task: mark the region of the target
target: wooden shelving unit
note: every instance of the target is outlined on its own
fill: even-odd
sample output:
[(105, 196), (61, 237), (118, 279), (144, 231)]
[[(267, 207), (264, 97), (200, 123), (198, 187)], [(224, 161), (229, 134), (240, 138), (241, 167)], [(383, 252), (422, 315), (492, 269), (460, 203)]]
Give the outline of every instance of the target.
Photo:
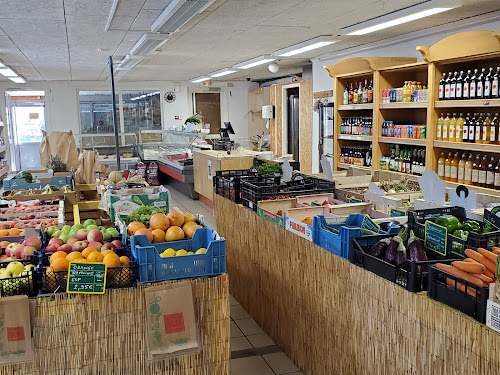
[[(438, 86), (443, 72), (466, 70), (499, 65), (500, 53), (500, 32), (482, 31), (471, 31), (450, 36), (429, 47), (423, 46), (415, 47), (422, 55), (424, 61), (416, 63), (416, 59), (406, 58), (352, 58), (343, 60), (332, 66), (325, 67), (335, 80), (335, 108), (334, 161), (333, 170), (352, 168), (350, 164), (337, 163), (341, 146), (355, 144), (355, 142), (372, 142), (372, 171), (380, 171), (380, 158), (387, 154), (391, 144), (426, 147), (426, 168), (437, 171), (437, 160), (443, 149), (469, 152), (495, 154), (500, 158), (500, 145), (437, 141), (437, 120), (442, 112), (465, 113), (470, 112), (493, 113), (500, 112), (500, 99), (448, 100), (438, 100)], [(405, 80), (427, 82), (428, 93), (427, 102), (395, 103), (381, 103), (383, 89), (402, 87)], [(414, 125), (426, 125), (426, 139), (410, 139), (387, 137), (381, 137), (382, 122), (390, 120), (397, 121), (407, 120)], [(343, 105), (343, 93), (346, 83), (366, 79), (373, 79), (373, 104), (357, 104)], [(373, 137), (355, 136), (339, 134), (342, 117), (350, 116), (364, 116), (373, 114)], [(475, 190), (500, 196), (500, 190), (495, 190), (473, 186)], [(458, 186), (458, 184), (446, 182), (448, 187)], [(391, 172), (399, 175), (403, 174), (396, 172)]]

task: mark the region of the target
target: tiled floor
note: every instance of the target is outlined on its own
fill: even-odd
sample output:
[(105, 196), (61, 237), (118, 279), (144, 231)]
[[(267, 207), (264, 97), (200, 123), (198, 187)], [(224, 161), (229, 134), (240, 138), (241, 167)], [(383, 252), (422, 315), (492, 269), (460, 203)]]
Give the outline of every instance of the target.
[[(258, 325), (235, 299), (231, 295), (230, 299), (231, 319), (230, 327), (231, 339), (231, 375), (303, 375), (290, 359), (277, 347), (273, 341)], [(215, 218), (212, 209), (206, 206), (198, 200), (194, 201), (183, 194), (166, 185), (170, 192), (172, 201), (171, 206), (177, 207), (184, 212), (190, 212), (194, 214), (203, 214), (206, 225), (212, 228), (216, 228)]]

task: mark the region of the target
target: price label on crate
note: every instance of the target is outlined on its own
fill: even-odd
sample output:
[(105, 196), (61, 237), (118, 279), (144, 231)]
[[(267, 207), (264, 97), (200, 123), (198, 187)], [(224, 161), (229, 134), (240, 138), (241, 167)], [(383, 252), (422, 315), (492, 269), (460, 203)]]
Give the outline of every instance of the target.
[(67, 288), (67, 293), (103, 294), (105, 291), (107, 267), (104, 263), (71, 262), (69, 266)]
[(367, 215), (364, 215), (364, 217), (363, 221), (361, 225), (361, 228), (369, 230), (374, 232), (379, 233), (380, 229), (380, 226), (375, 222), (374, 222), (372, 218)]
[(350, 198), (349, 201), (349, 203), (362, 203), (362, 200), (355, 198)]
[(390, 212), (390, 216), (393, 217), (400, 217), (405, 216), (407, 215), (406, 211), (395, 208), (391, 208)]
[(446, 256), (447, 242), (447, 228), (434, 223), (430, 221), (425, 221), (425, 247), (441, 255)]

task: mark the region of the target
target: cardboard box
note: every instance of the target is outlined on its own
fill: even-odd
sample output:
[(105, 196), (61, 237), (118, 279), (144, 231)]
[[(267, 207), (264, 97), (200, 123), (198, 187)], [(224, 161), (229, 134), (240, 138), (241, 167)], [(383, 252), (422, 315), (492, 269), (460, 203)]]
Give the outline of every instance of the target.
[[(289, 198), (285, 199), (260, 201), (258, 203), (257, 212), (258, 216), (270, 221), (283, 228), (285, 224), (285, 213), (288, 209), (297, 207), (297, 203), (296, 198)], [(278, 212), (281, 211), (281, 214)]]
[[(330, 208), (326, 206), (319, 206), (315, 207), (310, 207), (292, 208), (286, 211), (285, 216), (285, 229), (302, 237), (312, 242), (313, 242), (313, 232), (312, 219), (315, 215), (322, 215), (326, 217), (332, 217), (330, 212)], [(308, 217), (311, 217), (311, 226), (302, 221)]]
[(409, 192), (390, 194), (382, 195), (374, 194), (370, 192), (366, 192), (364, 195), (364, 201), (368, 202), (372, 202), (375, 209), (384, 213), (390, 214), (390, 208), (402, 208), (406, 209), (410, 206), (405, 206), (406, 203), (412, 202), (423, 194), (420, 192)]
[(169, 198), (170, 198), (168, 190), (162, 186), (157, 187), (141, 188), (130, 189), (112, 190), (107, 191), (106, 194), (107, 201), (109, 205), (109, 215), (112, 220), (115, 220), (116, 215), (123, 219), (129, 215), (135, 210), (143, 205), (153, 207), (159, 207), (164, 208), (168, 213), (169, 209)]

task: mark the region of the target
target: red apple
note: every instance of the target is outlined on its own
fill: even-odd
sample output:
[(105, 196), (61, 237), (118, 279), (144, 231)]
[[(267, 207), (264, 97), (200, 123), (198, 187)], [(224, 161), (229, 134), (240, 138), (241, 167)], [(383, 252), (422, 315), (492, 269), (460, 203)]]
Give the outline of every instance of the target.
[(67, 242), (66, 243), (71, 246), (72, 246), (78, 241), (77, 238), (69, 238)]
[(85, 242), (81, 241), (76, 241), (72, 246), (72, 251), (75, 252), (82, 252), (87, 246)]
[(115, 248), (115, 245), (112, 243), (105, 243), (101, 248), (101, 252), (105, 250), (113, 250), (114, 252)]
[(35, 247), (31, 246), (25, 246), (21, 252), (21, 258), (23, 259), (27, 256), (32, 255), (37, 249)]
[(45, 253), (53, 253), (57, 251), (58, 247), (59, 246), (55, 244), (52, 244), (48, 245), (45, 249)]
[(21, 254), (25, 246), (21, 244), (17, 244), (12, 250), (11, 248), (11, 257), (15, 257), (16, 259), (20, 259), (22, 258)]
[(116, 248), (123, 248), (125, 245), (119, 240), (115, 240), (111, 242), (115, 247)]
[(85, 229), (79, 229), (77, 232), (77, 239), (78, 241), (82, 241), (86, 239), (87, 239), (88, 233), (89, 232)]
[(58, 246), (58, 247), (64, 244), (64, 241), (62, 239), (56, 238), (51, 238), (49, 242), (49, 245), (54, 244)]
[(63, 251), (67, 253), (73, 252), (72, 251), (72, 246), (68, 245), (69, 244), (65, 244), (60, 246), (57, 248), (57, 251)]
[(95, 250), (100, 252), (102, 245), (102, 243), (95, 241), (88, 243), (88, 247), (94, 248)]
[(89, 232), (88, 233), (87, 239), (91, 242), (102, 242), (103, 240), (103, 235), (101, 231), (97, 229), (94, 229)]
[(86, 239), (84, 239), (83, 242), (85, 242), (88, 248), (89, 241)]

